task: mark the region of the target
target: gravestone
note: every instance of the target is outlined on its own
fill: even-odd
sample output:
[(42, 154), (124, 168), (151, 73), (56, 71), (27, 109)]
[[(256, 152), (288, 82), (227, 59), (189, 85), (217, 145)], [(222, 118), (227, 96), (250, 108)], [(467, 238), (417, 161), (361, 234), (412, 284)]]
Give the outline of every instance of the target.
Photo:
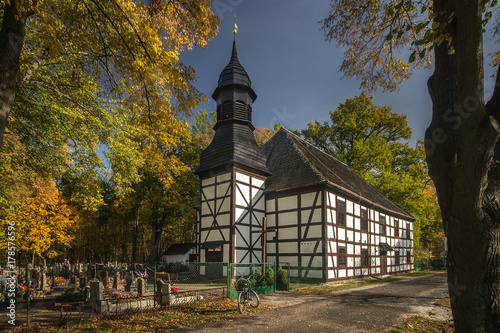
[(91, 306), (94, 311), (98, 313), (102, 312), (104, 307), (103, 306), (103, 286), (102, 282), (94, 280), (90, 282), (89, 295), (88, 301), (91, 303)]
[(50, 291), (50, 288), (47, 281), (47, 277), (45, 272), (43, 272), (41, 276), (40, 285), (40, 290), (46, 292)]
[(160, 306), (165, 306), (170, 305), (171, 301), (171, 284), (163, 281), (161, 280), (157, 280), (159, 281), (156, 281), (157, 288), (156, 295)]
[(82, 288), (82, 289), (86, 287), (88, 282), (88, 278), (86, 273), (85, 273), (81, 275), (80, 282), (80, 288)]
[(113, 288), (117, 290), (120, 289), (121, 285), (121, 279), (120, 274), (118, 271), (113, 279)]
[(146, 291), (146, 281), (142, 278), (138, 278), (137, 281), (137, 291), (138, 295), (143, 296), (145, 295)]
[(100, 274), (101, 280), (103, 284), (104, 288), (108, 289), (108, 272), (106, 271), (101, 271)]
[(70, 284), (72, 288), (73, 293), (74, 292), (78, 292), (78, 290), (79, 278), (77, 276), (73, 276), (72, 275)]
[(134, 282), (133, 272), (129, 271), (126, 274), (125, 279), (126, 283), (125, 284), (125, 291), (129, 292), (133, 291), (130, 289)]

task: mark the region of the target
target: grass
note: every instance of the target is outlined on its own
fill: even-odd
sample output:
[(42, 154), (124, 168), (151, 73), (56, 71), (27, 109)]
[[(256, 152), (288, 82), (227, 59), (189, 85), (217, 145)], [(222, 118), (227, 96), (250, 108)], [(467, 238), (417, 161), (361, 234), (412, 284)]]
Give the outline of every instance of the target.
[[(234, 298), (210, 302), (202, 302), (183, 307), (178, 309), (170, 310), (164, 309), (156, 311), (151, 311), (132, 314), (117, 318), (115, 317), (96, 319), (89, 323), (80, 325), (69, 329), (57, 327), (43, 327), (41, 331), (24, 329), (20, 327), (7, 332), (16, 333), (40, 332), (55, 333), (69, 332), (76, 333), (104, 333), (157, 332), (162, 332), (174, 329), (227, 319), (241, 316), (238, 310), (237, 302)], [(271, 307), (261, 305), (257, 308), (248, 307), (244, 315), (260, 312), (270, 309)]]
[(350, 289), (379, 284), (384, 283), (389, 283), (394, 282), (400, 280), (396, 278), (384, 278), (379, 280), (365, 280), (357, 282), (342, 284), (333, 285), (329, 284), (324, 284), (315, 286), (311, 286), (300, 288), (293, 291), (306, 294), (313, 294), (320, 295), (332, 292)]
[(389, 333), (410, 333), (415, 332), (438, 333), (450, 333), (455, 332), (452, 323), (445, 322), (427, 319), (419, 316), (416, 316), (409, 318), (396, 328), (389, 331)]

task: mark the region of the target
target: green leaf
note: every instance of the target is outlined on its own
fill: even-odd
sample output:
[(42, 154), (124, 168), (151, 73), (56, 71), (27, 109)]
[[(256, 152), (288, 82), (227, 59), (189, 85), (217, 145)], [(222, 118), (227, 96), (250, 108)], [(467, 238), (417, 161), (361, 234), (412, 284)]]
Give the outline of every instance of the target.
[(416, 55), (416, 51), (413, 51), (410, 56), (409, 58), (409, 62), (412, 63), (415, 61)]

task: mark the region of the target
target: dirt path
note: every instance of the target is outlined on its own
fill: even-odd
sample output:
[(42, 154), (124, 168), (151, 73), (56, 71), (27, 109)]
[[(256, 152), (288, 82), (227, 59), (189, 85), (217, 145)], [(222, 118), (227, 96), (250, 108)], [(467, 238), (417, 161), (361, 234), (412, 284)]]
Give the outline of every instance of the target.
[(258, 332), (262, 331), (279, 333), (293, 332), (383, 332), (401, 322), (405, 318), (417, 314), (436, 319), (445, 320), (451, 319), (450, 312), (444, 308), (433, 304), (436, 300), (445, 297), (447, 289), (446, 278), (446, 273), (439, 273), (416, 278), (406, 278), (398, 282), (366, 288), (348, 290), (319, 296), (289, 293), (273, 296), (267, 296), (263, 298), (263, 303), (282, 307), (253, 315), (242, 316), (232, 320), (213, 323), (177, 330), (172, 332)]

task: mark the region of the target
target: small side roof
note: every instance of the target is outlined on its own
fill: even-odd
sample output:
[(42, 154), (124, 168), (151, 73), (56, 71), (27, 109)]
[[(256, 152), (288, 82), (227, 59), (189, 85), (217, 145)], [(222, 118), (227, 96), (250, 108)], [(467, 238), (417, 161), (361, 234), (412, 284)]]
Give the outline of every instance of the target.
[(184, 254), (186, 253), (194, 247), (196, 247), (196, 243), (185, 243), (181, 244), (174, 244), (169, 247), (162, 255), (171, 255)]
[(275, 191), (322, 183), (326, 183), (339, 190), (348, 193), (352, 196), (362, 199), (388, 211), (401, 215), (410, 220), (415, 220), (415, 218), (391, 201), (366, 181), (348, 166), (330, 155), (324, 152), (282, 127), (262, 148), (267, 158), (267, 167), (272, 175), (268, 177), (265, 188), (269, 191)]

